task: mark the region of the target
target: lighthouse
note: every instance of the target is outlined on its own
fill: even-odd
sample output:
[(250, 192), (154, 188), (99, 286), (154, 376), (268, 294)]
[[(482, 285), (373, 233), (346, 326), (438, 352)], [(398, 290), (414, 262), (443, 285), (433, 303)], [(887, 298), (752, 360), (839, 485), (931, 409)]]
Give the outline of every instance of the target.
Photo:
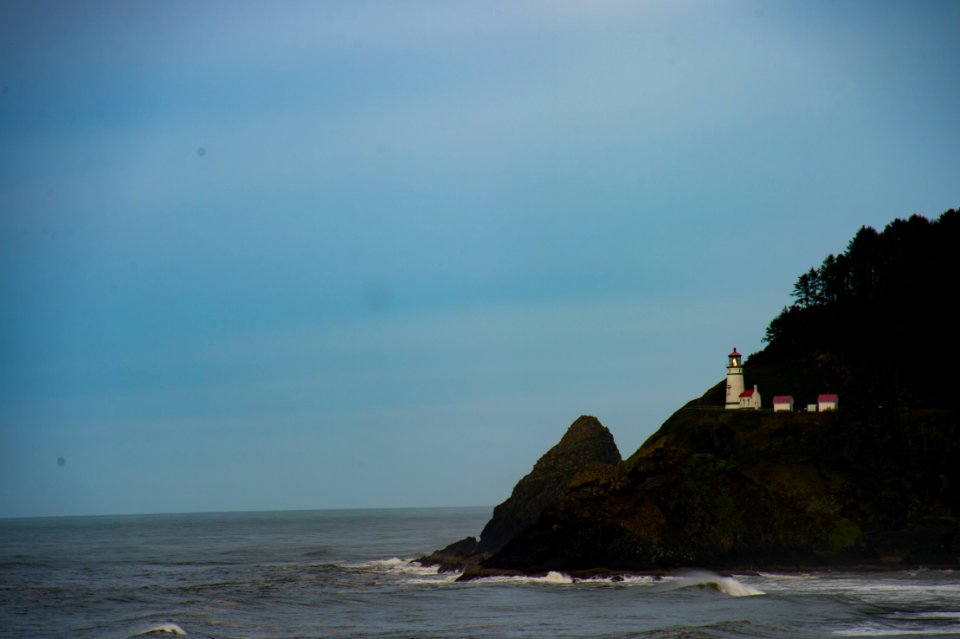
[(726, 392), (725, 409), (740, 409), (740, 396), (744, 391), (744, 383), (742, 363), (742, 356), (734, 347), (732, 352), (728, 356), (728, 361), (726, 383)]

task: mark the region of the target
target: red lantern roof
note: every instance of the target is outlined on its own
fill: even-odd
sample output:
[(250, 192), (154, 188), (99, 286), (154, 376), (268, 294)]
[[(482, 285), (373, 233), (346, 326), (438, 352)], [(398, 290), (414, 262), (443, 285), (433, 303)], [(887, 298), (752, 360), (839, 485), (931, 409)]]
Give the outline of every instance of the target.
[(741, 354), (737, 352), (736, 346), (735, 348), (734, 346), (733, 352), (728, 355), (728, 357), (741, 357)]

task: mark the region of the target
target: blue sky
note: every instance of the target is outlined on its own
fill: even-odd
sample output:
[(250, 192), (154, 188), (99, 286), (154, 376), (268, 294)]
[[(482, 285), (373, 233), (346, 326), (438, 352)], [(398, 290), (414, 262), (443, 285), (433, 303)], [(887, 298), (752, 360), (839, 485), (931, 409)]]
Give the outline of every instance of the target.
[(767, 321), (787, 303), (795, 276), (844, 246), (855, 230), (916, 212), (932, 217), (960, 204), (960, 54), (960, 5), (950, 2), (599, 2), (0, 2), (0, 516), (496, 504), (579, 414), (596, 414), (628, 456), (672, 411), (722, 378), (727, 351), (756, 352)]

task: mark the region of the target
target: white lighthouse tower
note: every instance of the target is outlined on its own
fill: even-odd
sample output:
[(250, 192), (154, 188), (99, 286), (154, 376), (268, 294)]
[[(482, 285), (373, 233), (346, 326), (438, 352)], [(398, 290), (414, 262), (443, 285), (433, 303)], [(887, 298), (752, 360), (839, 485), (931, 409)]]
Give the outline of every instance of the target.
[(742, 363), (742, 356), (734, 347), (733, 351), (728, 356), (728, 361), (726, 383), (726, 392), (725, 409), (740, 409), (740, 396), (744, 391), (744, 381)]

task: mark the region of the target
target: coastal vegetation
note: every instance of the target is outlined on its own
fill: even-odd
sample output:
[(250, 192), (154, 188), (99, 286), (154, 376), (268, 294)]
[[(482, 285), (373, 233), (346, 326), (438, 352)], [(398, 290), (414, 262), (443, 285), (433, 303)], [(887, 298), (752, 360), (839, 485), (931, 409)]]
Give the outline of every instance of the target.
[[(946, 408), (956, 401), (957, 366), (960, 344), (955, 335), (957, 319), (954, 303), (960, 271), (960, 213), (952, 208), (933, 221), (918, 215), (892, 221), (880, 232), (865, 226), (856, 233), (843, 253), (827, 256), (819, 266), (799, 275), (793, 289), (794, 304), (782, 310), (770, 323), (765, 334), (766, 348), (749, 358), (752, 368), (779, 364), (785, 373), (796, 364), (799, 378), (811, 376), (844, 394), (845, 407)], [(789, 390), (766, 386), (767, 393)]]

